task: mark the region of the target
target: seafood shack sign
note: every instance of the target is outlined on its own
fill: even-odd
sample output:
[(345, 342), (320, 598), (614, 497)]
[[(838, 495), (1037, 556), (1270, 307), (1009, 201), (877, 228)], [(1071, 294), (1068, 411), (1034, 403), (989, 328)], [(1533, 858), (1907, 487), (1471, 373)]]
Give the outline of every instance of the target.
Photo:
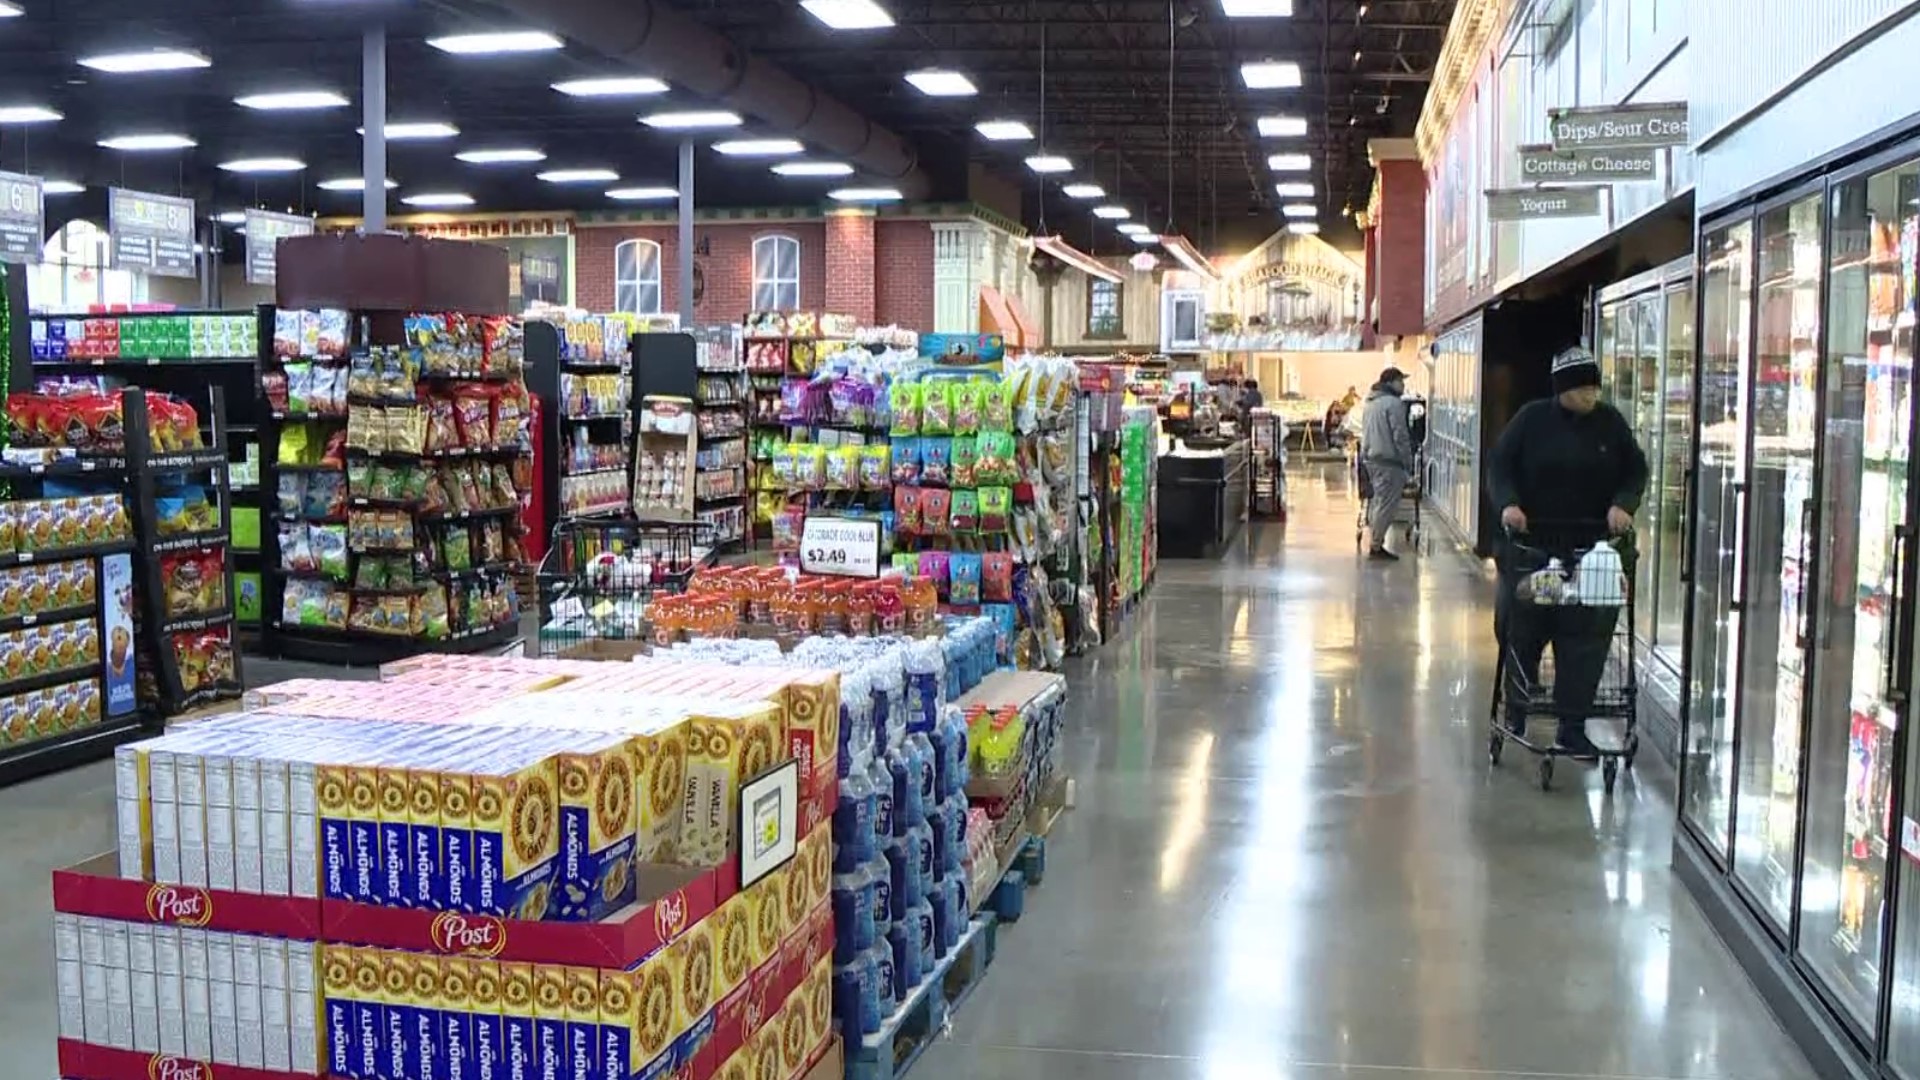
[(1350, 351), (1362, 347), (1361, 303), (1363, 276), (1361, 264), (1316, 237), (1285, 235), (1266, 247), (1266, 259), (1244, 270), (1231, 282), (1235, 295), (1232, 306), (1241, 328), (1209, 339), (1209, 347), (1218, 350), (1257, 350)]

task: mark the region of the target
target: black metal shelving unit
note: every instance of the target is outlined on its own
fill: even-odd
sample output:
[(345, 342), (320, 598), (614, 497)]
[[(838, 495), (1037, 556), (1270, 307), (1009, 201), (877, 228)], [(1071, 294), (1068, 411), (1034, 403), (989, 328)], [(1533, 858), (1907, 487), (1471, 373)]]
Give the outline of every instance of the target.
[[(630, 390), (634, 375), (625, 362), (584, 362), (567, 359), (559, 328), (547, 322), (528, 322), (526, 332), (526, 379), (530, 392), (541, 403), (536, 472), (545, 500), (541, 524), (544, 536), (551, 537), (563, 522), (624, 516), (631, 512), (632, 460), (635, 434), (631, 396), (624, 411), (570, 416), (563, 387), (567, 376), (626, 375)], [(570, 513), (563, 505), (569, 480), (618, 475), (624, 495), (619, 504)], [(618, 445), (620, 452), (618, 465), (574, 468), (570, 459), (570, 442), (575, 432), (585, 430), (598, 445)], [(613, 443), (605, 442), (610, 432)]]

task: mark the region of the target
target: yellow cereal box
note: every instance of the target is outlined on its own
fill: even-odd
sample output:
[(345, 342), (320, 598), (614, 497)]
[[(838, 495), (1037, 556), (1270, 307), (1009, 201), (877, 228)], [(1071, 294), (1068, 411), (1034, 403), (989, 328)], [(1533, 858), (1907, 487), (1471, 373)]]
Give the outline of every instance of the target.
[(530, 964), (499, 963), (504, 1065), (508, 1076), (539, 1076), (535, 1009), (534, 966)]
[(441, 871), (440, 802), (440, 776), (436, 771), (418, 768), (407, 770), (408, 827), (405, 884), (407, 906), (437, 911), (440, 892), (437, 888)]
[(378, 835), (379, 839), (376, 888), (381, 902), (390, 906), (406, 906), (410, 900), (409, 875), (411, 859), (411, 809), (409, 772), (403, 768), (382, 767), (376, 770)]
[(356, 982), (359, 949), (350, 946), (326, 945), (322, 955), (322, 983), (324, 990), (324, 1024), (328, 1070), (333, 1076), (363, 1076), (362, 1050), (371, 1048), (380, 1026), (377, 1015), (370, 1019), (370, 1026), (363, 1030), (362, 1021), (371, 1002), (364, 997)]
[(662, 721), (657, 730), (632, 736), (629, 744), (634, 762), (633, 774), (638, 811), (636, 843), (636, 858), (643, 862), (671, 862), (677, 858), (680, 842), (689, 742), (690, 726), (681, 718)]
[(566, 1065), (560, 1075), (564, 1077), (591, 1080), (600, 1077), (598, 1047), (600, 1018), (600, 996), (599, 973), (595, 968), (565, 968), (565, 1009), (567, 1021)]
[(813, 1047), (806, 994), (796, 992), (791, 994), (777, 1015), (780, 1033), (782, 1077), (797, 1077), (804, 1068), (807, 1055)]
[(778, 1021), (779, 1013), (775, 1012), (761, 1029), (752, 1036), (751, 1044), (753, 1049), (753, 1080), (783, 1080), (787, 1075), (783, 1067), (781, 1033), (781, 1027)]
[[(784, 917), (788, 926), (797, 927), (812, 909), (814, 889), (811, 878), (811, 866), (806, 857), (807, 853), (804, 843), (796, 847), (795, 856), (788, 863), (783, 872)], [(817, 833), (825, 830), (815, 829)]]
[(347, 795), (347, 830), (350, 843), (349, 854), (350, 863), (349, 886), (352, 900), (375, 904), (384, 903), (385, 895), (379, 874), (380, 856), (379, 774), (374, 767), (350, 766), (346, 771)]
[(440, 958), (422, 955), (411, 958), (413, 984), (408, 1000), (410, 1032), (406, 1045), (413, 1064), (409, 1075), (420, 1077), (445, 1076), (446, 1046), (439, 1019), (445, 1008), (443, 1000), (444, 962)]
[(434, 909), (471, 913), (475, 911), (476, 871), (473, 850), (472, 788), (470, 778), (462, 773), (447, 770), (438, 776), (439, 793), (440, 845), (439, 871), (434, 888)]
[(737, 703), (689, 718), (691, 729), (687, 764), (689, 801), (682, 818), (680, 861), (691, 865), (716, 865), (724, 860), (731, 846), (740, 785), (770, 768), (783, 755), (777, 707), (767, 702)]
[(680, 1032), (676, 994), (677, 981), (667, 951), (662, 949), (640, 965), (635, 974), (638, 996), (636, 1023), (634, 1030), (633, 1057), (642, 1065), (652, 1061), (668, 1049)]
[(703, 1018), (715, 1001), (716, 946), (713, 920), (709, 917), (696, 923), (668, 947), (676, 980), (677, 1025), (683, 1031), (689, 1029)]
[(809, 1037), (809, 1056), (833, 1036), (832, 1001), (832, 963), (830, 955), (821, 957), (808, 975), (799, 993), (804, 995)]
[(506, 1059), (504, 1032), (502, 966), (499, 962), (488, 960), (472, 960), (468, 962), (468, 991), (471, 1003), (469, 1026), (470, 1057), (476, 1069), (459, 1075), (498, 1075)]
[(541, 920), (547, 911), (558, 845), (558, 780), (555, 758), (546, 756), (533, 761), (512, 759), (478, 769), (472, 776), (473, 856), (477, 870), (474, 903), (478, 913), (527, 920)]
[(754, 946), (755, 966), (763, 963), (777, 953), (791, 926), (787, 918), (784, 893), (785, 883), (790, 867), (782, 867), (764, 877), (747, 890), (752, 906), (754, 922)]
[(753, 1046), (750, 1042), (732, 1054), (720, 1068), (714, 1080), (754, 1080), (753, 1071)]
[(803, 782), (820, 768), (834, 765), (837, 758), (841, 699), (839, 673), (831, 671), (805, 671), (797, 674), (785, 687), (787, 755), (800, 760)]
[(712, 923), (715, 940), (716, 966), (715, 997), (723, 999), (742, 983), (753, 969), (756, 955), (752, 902), (747, 894), (735, 894), (704, 921)]
[(559, 1064), (568, 1060), (567, 968), (555, 965), (535, 965), (532, 974), (535, 1045), (536, 1060), (539, 1064), (536, 1076), (564, 1076)]
[(319, 816), (322, 895), (327, 899), (355, 900), (349, 793), (351, 789), (349, 770), (345, 766), (323, 765), (315, 769), (316, 802)]
[(582, 748), (560, 753), (556, 760), (559, 794), (559, 853), (548, 917), (565, 921), (599, 921), (634, 900), (633, 864), (636, 828), (634, 775), (635, 761), (629, 741), (618, 735), (582, 738)]
[(809, 897), (806, 910), (811, 910), (819, 904), (828, 900), (831, 896), (833, 851), (831, 829), (826, 827), (817, 827), (801, 845), (801, 854), (804, 858), (804, 873), (808, 880)]
[(474, 966), (481, 962), (462, 958), (445, 958), (439, 961), (440, 985), (436, 1018), (443, 1075), (452, 1078), (463, 1078), (478, 1074), (474, 1048), (473, 1014), (474, 1006), (472, 987)]

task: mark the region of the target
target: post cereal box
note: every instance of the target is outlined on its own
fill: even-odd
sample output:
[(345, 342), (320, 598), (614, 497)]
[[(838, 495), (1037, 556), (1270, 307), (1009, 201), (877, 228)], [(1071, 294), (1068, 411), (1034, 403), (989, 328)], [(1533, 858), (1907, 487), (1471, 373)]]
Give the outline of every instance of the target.
[(380, 879), (380, 802), (378, 769), (354, 766), (346, 769), (347, 797), (348, 804), (346, 820), (350, 847), (349, 899), (364, 903), (379, 904), (384, 902), (385, 891)]
[(562, 1080), (599, 1080), (598, 1048), (600, 1017), (600, 996), (599, 973), (596, 969), (571, 967), (565, 969), (565, 1005), (567, 1021), (566, 1058), (562, 1072)]
[(832, 866), (834, 854), (832, 844), (831, 829), (822, 827), (815, 829), (800, 846), (800, 853), (804, 860), (804, 873), (808, 880), (809, 894), (808, 911), (830, 899), (832, 884)]
[(567, 1059), (568, 1029), (566, 980), (566, 968), (553, 965), (536, 965), (533, 969), (533, 1005), (537, 1068), (532, 1075), (540, 1080), (562, 1080), (567, 1075), (563, 1065)]
[(444, 961), (437, 957), (417, 956), (412, 958), (413, 987), (409, 999), (413, 1032), (407, 1043), (414, 1062), (410, 1076), (431, 1079), (447, 1076), (445, 1063), (447, 1056), (441, 1021), (441, 1017), (446, 1008), (443, 998)]
[(725, 1063), (721, 1065), (713, 1080), (753, 1080), (753, 1048), (750, 1042), (730, 1056)]
[(667, 947), (676, 982), (677, 1025), (681, 1031), (689, 1030), (706, 1015), (715, 1000), (716, 950), (713, 919), (707, 918), (696, 923)]
[(378, 1078), (388, 1056), (383, 1052), (387, 1033), (384, 985), (378, 949), (368, 948), (351, 949), (355, 1036), (354, 1041), (357, 1059), (357, 1070), (347, 1074), (356, 1078)]
[(475, 961), (462, 958), (444, 958), (439, 965), (440, 981), (437, 1022), (441, 1074), (449, 1080), (467, 1080), (473, 1073), (473, 1004), (471, 988)]
[(632, 902), (635, 896), (633, 866), (636, 826), (633, 754), (625, 737), (613, 735), (597, 738), (583, 737), (581, 748), (557, 755), (560, 803), (559, 818), (559, 854), (548, 917), (564, 921), (597, 921)]
[(382, 982), (381, 997), (385, 1021), (380, 1058), (382, 1080), (413, 1080), (412, 1068), (417, 1056), (417, 1007), (413, 999), (414, 988), (415, 956), (397, 951), (374, 950)]
[(323, 1019), (326, 1050), (326, 1071), (335, 1076), (357, 1080), (364, 1075), (359, 1057), (359, 1037), (355, 996), (353, 946), (324, 945), (322, 955)]
[(376, 770), (379, 849), (377, 890), (381, 903), (397, 907), (408, 906), (412, 895), (410, 884), (411, 852), (411, 797), (409, 771), (403, 768), (383, 767)]
[(440, 776), (436, 771), (416, 768), (407, 771), (407, 795), (409, 810), (407, 868), (405, 872), (406, 905), (417, 909), (440, 910), (439, 903), (443, 891), (439, 886), (441, 870), (440, 801)]
[(841, 696), (838, 673), (831, 671), (808, 671), (797, 674), (784, 688), (786, 733), (789, 755), (800, 762), (803, 787), (818, 770), (835, 766), (838, 751)]
[(791, 869), (790, 865), (771, 872), (747, 890), (753, 912), (755, 967), (777, 954), (790, 927), (787, 917), (784, 892), (786, 879)]
[(796, 847), (795, 854), (784, 869), (782, 886), (784, 919), (789, 926), (798, 926), (812, 909), (814, 888), (810, 877), (811, 866), (807, 858), (807, 849), (804, 842)]
[(648, 1064), (667, 1052), (679, 1033), (675, 978), (666, 950), (659, 950), (628, 974), (635, 996), (633, 1000), (630, 1054), (633, 1074), (638, 1074)]
[(524, 920), (542, 920), (547, 910), (558, 846), (556, 762), (552, 756), (521, 760), (483, 767), (472, 776), (473, 856), (477, 872), (474, 905), (478, 913)]
[(712, 924), (715, 939), (716, 975), (714, 994), (717, 999), (724, 999), (736, 989), (753, 969), (755, 960), (753, 912), (750, 896), (738, 892), (704, 921)]
[(777, 707), (766, 702), (732, 704), (689, 719), (687, 805), (683, 807), (680, 862), (695, 865), (716, 865), (724, 860), (732, 844), (740, 785), (770, 768), (782, 752)]
[(634, 734), (629, 744), (634, 764), (633, 772), (638, 810), (636, 837), (636, 858), (642, 862), (671, 862), (678, 858), (687, 766), (689, 728), (682, 718), (663, 719), (655, 730)]
[(504, 1029), (502, 964), (492, 961), (469, 961), (470, 969), (472, 1067), (460, 1080), (507, 1080), (506, 1038)]
[(830, 956), (823, 956), (812, 969), (799, 992), (805, 999), (808, 1030), (810, 1041), (808, 1057), (812, 1058), (833, 1035), (832, 1004), (832, 962)]
[(349, 784), (348, 771), (345, 766), (320, 766), (315, 773), (320, 828), (322, 893), (326, 899), (353, 900), (352, 875), (352, 844), (349, 821)]
[(805, 1068), (807, 1056), (813, 1046), (809, 1024), (807, 1000), (804, 994), (797, 991), (790, 995), (777, 1015), (780, 1036), (782, 1077), (797, 1077)]
[(473, 853), (472, 791), (470, 777), (450, 770), (439, 777), (440, 857), (440, 872), (435, 886), (434, 907), (439, 910), (476, 913), (477, 883)]
[(534, 969), (532, 964), (508, 963), (499, 965), (505, 1077), (531, 1079), (539, 1077), (534, 1008)]
[(781, 1032), (777, 1011), (759, 1031), (752, 1036), (750, 1043), (753, 1050), (753, 1077), (757, 1080), (783, 1080), (786, 1074), (782, 1067)]

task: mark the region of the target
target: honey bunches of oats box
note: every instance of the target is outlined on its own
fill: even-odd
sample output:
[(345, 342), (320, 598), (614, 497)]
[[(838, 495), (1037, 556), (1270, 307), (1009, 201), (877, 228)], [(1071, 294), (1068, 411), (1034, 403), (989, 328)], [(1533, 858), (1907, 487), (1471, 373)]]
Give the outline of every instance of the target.
[(380, 903), (401, 908), (409, 905), (413, 892), (410, 882), (412, 856), (410, 774), (405, 767), (383, 766), (376, 769), (379, 852), (377, 888)]
[(470, 961), (469, 990), (472, 1010), (470, 1024), (471, 1068), (462, 1075), (461, 1080), (500, 1080), (507, 1076), (506, 1065), (502, 964), (489, 960)]
[(554, 965), (535, 965), (533, 969), (533, 1001), (536, 1069), (533, 1075), (543, 1080), (565, 1078), (564, 1064), (567, 1060), (568, 1028), (566, 968)]
[(538, 1076), (537, 1040), (534, 1000), (534, 968), (532, 964), (504, 963), (499, 965), (504, 1063), (507, 1077)]
[(387, 950), (374, 950), (381, 980), (380, 1001), (384, 1023), (380, 1056), (380, 1066), (383, 1077), (410, 1077), (415, 1054), (412, 1043), (416, 1036), (414, 1014), (417, 1010), (412, 1006), (414, 959), (410, 954)]
[(688, 802), (681, 824), (681, 861), (694, 865), (716, 865), (725, 859), (732, 842), (740, 785), (770, 768), (783, 751), (777, 707), (767, 702), (737, 703), (689, 718), (688, 773)]
[(754, 967), (755, 943), (752, 901), (746, 893), (737, 893), (726, 901), (703, 922), (713, 923), (716, 959), (716, 976), (714, 994), (717, 999), (724, 999), (743, 983)]
[(370, 948), (350, 948), (346, 950), (351, 970), (351, 989), (353, 1044), (352, 1062), (348, 1076), (356, 1078), (377, 1077), (381, 1068), (386, 1028), (384, 1001), (384, 988), (378, 950)]
[(566, 1049), (566, 1057), (561, 1075), (566, 1080), (599, 1080), (599, 1064), (597, 1048), (599, 1039), (600, 1011), (599, 972), (590, 968), (570, 967), (565, 969)]
[(618, 735), (582, 736), (581, 746), (558, 754), (557, 765), (559, 800), (559, 853), (547, 917), (565, 921), (597, 921), (632, 902), (635, 892), (633, 868), (635, 827), (634, 755), (628, 739)]
[(715, 1001), (716, 949), (713, 920), (709, 918), (698, 921), (667, 947), (676, 983), (676, 1034), (689, 1030), (703, 1019)]
[(805, 997), (808, 1032), (810, 1041), (808, 1057), (813, 1057), (833, 1036), (832, 1003), (832, 963), (830, 955), (819, 958), (806, 978), (799, 993)]
[(602, 1080), (622, 1080), (642, 1073), (646, 1066), (668, 1051), (680, 1031), (674, 972), (667, 950), (661, 949), (628, 971), (601, 971), (601, 1044)]
[(558, 781), (555, 758), (542, 747), (529, 747), (523, 754), (505, 756), (497, 765), (477, 765), (472, 775), (472, 853), (476, 874), (474, 906), (477, 913), (524, 920), (540, 920), (546, 913), (558, 849), (557, 808)]
[(784, 892), (786, 879), (791, 868), (790, 864), (766, 875), (747, 890), (752, 905), (754, 924), (754, 947), (755, 967), (777, 954), (791, 926), (787, 918)]
[(780, 1038), (783, 1076), (796, 1077), (803, 1071), (812, 1043), (806, 995), (797, 988), (787, 999), (777, 1015)]
[(639, 862), (665, 862), (674, 860), (678, 854), (688, 751), (688, 727), (683, 717), (662, 718), (651, 731), (630, 733), (630, 746), (634, 764), (633, 772), (637, 807), (636, 857)]

